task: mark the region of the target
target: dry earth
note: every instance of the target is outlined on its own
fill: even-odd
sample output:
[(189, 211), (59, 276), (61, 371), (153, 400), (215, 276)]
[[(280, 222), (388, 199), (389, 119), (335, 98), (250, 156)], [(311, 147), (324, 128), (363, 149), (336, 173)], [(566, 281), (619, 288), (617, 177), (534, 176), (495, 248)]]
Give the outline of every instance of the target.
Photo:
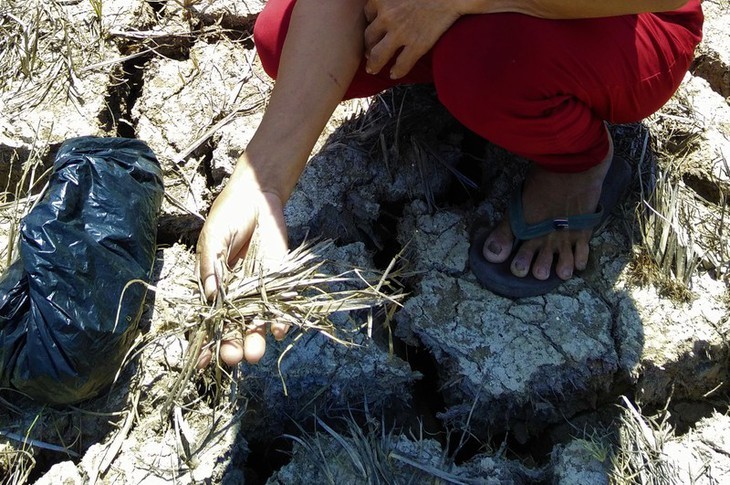
[(134, 356), (106, 395), (71, 406), (48, 408), (6, 389), (0, 397), (0, 480), (5, 483), (383, 483), (722, 483), (730, 480), (728, 397), (730, 247), (727, 226), (730, 189), (730, 10), (726, 0), (705, 0), (706, 32), (694, 66), (673, 100), (642, 124), (611, 126), (618, 149), (637, 168), (631, 194), (609, 226), (592, 240), (592, 267), (549, 295), (511, 301), (481, 289), (467, 267), (469, 235), (479, 221), (495, 222), (501, 215), (506, 197), (521, 179), (526, 163), (468, 133), (437, 104), (429, 87), (400, 88), (371, 99), (343, 103), (332, 119), (285, 211), (293, 247), (309, 236), (335, 239), (336, 244), (323, 255), (333, 272), (343, 265), (384, 270), (397, 254), (408, 296), (390, 319), (377, 312), (372, 339), (360, 330), (367, 313), (332, 316), (340, 335), (359, 345), (343, 346), (316, 332), (294, 332), (282, 343), (271, 342), (266, 359), (256, 366), (242, 365), (217, 388), (213, 369), (188, 381), (168, 415), (159, 412), (186, 360), (185, 326), (201, 312), (193, 285), (194, 247), (203, 217), (258, 123), (271, 86), (256, 57), (249, 32), (265, 1), (70, 0), (45, 2), (4, 0), (0, 5), (4, 55), (0, 110), (0, 268), (6, 266), (13, 225), (28, 206), (13, 195), (39, 187), (19, 175), (33, 163), (38, 180), (64, 139), (82, 135), (137, 137), (147, 142), (162, 162), (167, 196), (159, 225), (155, 291), (148, 300)]

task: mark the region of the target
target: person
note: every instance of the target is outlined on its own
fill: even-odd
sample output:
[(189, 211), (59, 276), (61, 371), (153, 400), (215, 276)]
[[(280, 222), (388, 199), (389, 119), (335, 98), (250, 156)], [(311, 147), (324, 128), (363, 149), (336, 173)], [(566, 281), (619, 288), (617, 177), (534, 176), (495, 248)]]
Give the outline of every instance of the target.
[[(292, 192), (317, 139), (338, 103), (344, 99), (369, 96), (401, 83), (433, 83), (441, 103), (469, 130), (533, 162), (515, 202), (520, 216), (511, 212), (496, 227), (488, 231), (475, 256), (481, 266), (507, 264), (510, 285), (516, 288), (551, 279), (565, 280), (586, 267), (592, 225), (579, 222), (602, 212), (599, 201), (614, 176), (606, 176), (613, 165), (613, 145), (605, 123), (637, 122), (660, 108), (676, 90), (689, 67), (701, 35), (703, 17), (699, 0), (537, 0), (269, 0), (254, 26), (254, 40), (264, 68), (276, 81), (264, 117), (223, 190), (213, 204), (198, 241), (199, 277), (208, 298), (217, 291), (215, 267), (223, 262), (231, 266), (245, 255), (254, 234), (262, 243), (264, 264), (272, 264), (287, 253), (287, 235), (282, 206)], [(261, 325), (222, 343), (219, 354), (226, 364), (259, 361), (265, 350), (266, 325)], [(544, 219), (552, 229), (514, 245), (516, 226), (537, 227)], [(281, 340), (288, 328), (272, 321), (270, 331)]]

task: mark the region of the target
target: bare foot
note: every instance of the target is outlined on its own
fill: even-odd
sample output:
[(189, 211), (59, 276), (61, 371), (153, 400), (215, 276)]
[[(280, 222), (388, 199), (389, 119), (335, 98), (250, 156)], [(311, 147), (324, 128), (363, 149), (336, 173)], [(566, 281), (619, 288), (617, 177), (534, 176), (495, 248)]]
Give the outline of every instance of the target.
[[(523, 206), (526, 223), (532, 224), (547, 220), (596, 212), (604, 179), (610, 167), (613, 156), (612, 143), (606, 158), (599, 164), (586, 171), (577, 173), (554, 173), (534, 165), (526, 177), (523, 188)], [(553, 232), (545, 236), (522, 242), (511, 262), (510, 269), (513, 274), (523, 278), (531, 272), (536, 279), (545, 280), (549, 278), (554, 259), (557, 254), (555, 269), (557, 276), (564, 280), (571, 278), (575, 270), (585, 270), (588, 261), (589, 245), (592, 230), (569, 230)], [(507, 215), (501, 223), (490, 233), (485, 242), (482, 251), (486, 260), (493, 263), (505, 262), (512, 252), (514, 238)]]

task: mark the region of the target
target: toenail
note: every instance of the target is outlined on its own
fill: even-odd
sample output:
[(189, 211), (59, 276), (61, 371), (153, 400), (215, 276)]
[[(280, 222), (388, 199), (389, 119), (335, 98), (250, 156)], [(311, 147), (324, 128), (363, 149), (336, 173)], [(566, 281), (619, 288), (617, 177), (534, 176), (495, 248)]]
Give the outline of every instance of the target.
[(499, 244), (494, 241), (493, 241), (489, 243), (487, 248), (489, 252), (490, 252), (496, 255), (501, 253), (502, 248)]

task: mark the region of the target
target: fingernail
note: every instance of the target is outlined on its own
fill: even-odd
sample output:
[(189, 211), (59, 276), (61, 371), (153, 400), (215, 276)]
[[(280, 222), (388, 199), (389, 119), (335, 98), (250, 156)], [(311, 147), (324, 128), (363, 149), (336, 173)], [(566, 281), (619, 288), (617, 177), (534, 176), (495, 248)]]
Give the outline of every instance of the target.
[(389, 73), (390, 79), (394, 80), (398, 78), (396, 74), (395, 75), (394, 71), (390, 71), (390, 75)]
[(488, 251), (496, 255), (500, 254), (502, 249), (500, 245), (494, 241), (491, 241), (488, 245), (487, 250), (488, 248)]

